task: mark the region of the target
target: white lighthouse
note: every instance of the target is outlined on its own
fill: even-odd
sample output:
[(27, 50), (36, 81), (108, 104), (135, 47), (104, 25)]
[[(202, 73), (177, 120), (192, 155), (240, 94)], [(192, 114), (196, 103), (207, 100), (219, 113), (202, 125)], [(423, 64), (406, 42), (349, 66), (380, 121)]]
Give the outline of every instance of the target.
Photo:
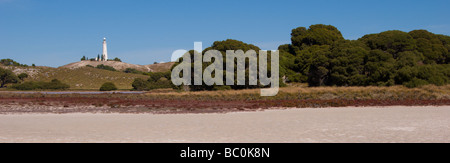
[(103, 48), (102, 57), (102, 61), (108, 61), (107, 47), (106, 38), (104, 38), (103, 43)]

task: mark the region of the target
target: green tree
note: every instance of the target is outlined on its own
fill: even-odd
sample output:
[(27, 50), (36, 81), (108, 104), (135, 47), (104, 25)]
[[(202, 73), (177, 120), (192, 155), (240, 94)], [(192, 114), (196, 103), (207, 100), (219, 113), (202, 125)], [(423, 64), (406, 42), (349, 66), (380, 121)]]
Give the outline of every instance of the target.
[(117, 90), (117, 88), (114, 83), (110, 82), (107, 82), (105, 83), (101, 86), (99, 90), (102, 91), (110, 91)]
[(395, 75), (395, 69), (394, 64), (395, 66), (395, 60), (392, 55), (386, 52), (376, 49), (378, 50), (371, 50), (364, 58), (364, 74), (367, 76), (366, 85), (390, 86), (395, 84), (393, 79)]
[(308, 30), (304, 27), (300, 27), (292, 30), (291, 37), (292, 45), (302, 48), (305, 46), (320, 45), (330, 45), (332, 44), (336, 41), (342, 40), (344, 39), (341, 33), (336, 27), (329, 25), (318, 24), (316, 25), (311, 25)]
[(25, 64), (21, 64), (11, 59), (1, 59), (0, 61), (0, 65), (1, 64), (5, 66), (14, 66), (23, 67), (27, 67), (29, 66)]
[(121, 59), (120, 59), (116, 57), (116, 58), (113, 59), (113, 61), (122, 62)]
[[(205, 49), (202, 54), (204, 55), (207, 51), (212, 50), (216, 50), (220, 52), (221, 52), (223, 61), (223, 67), (226, 68), (226, 51), (229, 50), (241, 50), (244, 52), (246, 52), (250, 50), (255, 50), (258, 54), (260, 49), (260, 48), (252, 44), (248, 44), (241, 41), (230, 39), (226, 39), (228, 40), (214, 42), (212, 46)], [(249, 67), (248, 60), (246, 60), (245, 71), (245, 75), (246, 81), (245, 85), (238, 85), (236, 84), (230, 87), (233, 89), (239, 89), (254, 88), (261, 87), (259, 86), (253, 86), (249, 84), (249, 78), (248, 71)], [(202, 82), (202, 85), (191, 85), (189, 86), (190, 90), (194, 91), (205, 90), (214, 90), (216, 86), (209, 86)], [(194, 72), (194, 50), (190, 50), (187, 54), (184, 55), (190, 55), (192, 63), (191, 64), (191, 71)], [(214, 61), (214, 60), (211, 62), (203, 62), (203, 72), (207, 66), (211, 65)], [(236, 66), (237, 64), (238, 63), (234, 62), (235, 66), (234, 75), (233, 73), (235, 80), (236, 78), (237, 70)], [(226, 83), (225, 78), (226, 80), (226, 75), (224, 72), (223, 79), (224, 83)], [(194, 75), (195, 74), (191, 75), (192, 80), (191, 80), (193, 83), (194, 79)], [(179, 64), (180, 63), (176, 63), (172, 68), (172, 69)], [(268, 58), (270, 58), (270, 54), (269, 53)], [(221, 88), (216, 88), (219, 89), (223, 89)], [(180, 58), (181, 62), (182, 58)], [(215, 71), (213, 74), (214, 75)]]
[(29, 75), (25, 73), (22, 73), (18, 75), (18, 78), (22, 81), (24, 81), (24, 79), (29, 77)]
[(329, 60), (329, 71), (330, 75), (326, 84), (329, 85), (345, 86), (354, 85), (364, 85), (366, 79), (364, 75), (364, 57), (369, 53), (367, 49), (365, 49), (364, 45), (357, 41), (353, 41), (341, 40), (343, 41), (338, 41), (333, 44), (330, 55), (328, 56)]
[(86, 57), (84, 55), (81, 59), (81, 61), (85, 61), (86, 59)]
[(136, 78), (133, 82), (132, 85), (133, 89), (138, 91), (142, 91), (149, 90), (150, 84), (149, 82), (145, 80), (140, 78)]
[(169, 71), (165, 72), (149, 72), (150, 79), (149, 77), (148, 81), (152, 82), (156, 82), (162, 78), (164, 78), (168, 80), (170, 80), (171, 76), (171, 72)]
[(334, 85), (339, 86), (363, 86), (367, 85), (390, 86), (396, 84), (402, 84), (409, 87), (415, 87), (427, 84), (442, 85), (450, 83), (450, 37), (443, 35), (437, 35), (425, 30), (415, 30), (408, 33), (396, 30), (367, 35), (355, 41), (344, 40), (338, 30), (334, 26), (318, 25), (311, 25), (309, 28), (301, 27), (292, 30), (291, 37), (292, 44), (279, 46), (280, 54), (280, 74), (286, 75), (288, 82), (308, 82), (310, 86)]
[(405, 32), (394, 30), (392, 31), (388, 31), (377, 34), (372, 34), (363, 36), (360, 40), (373, 50), (377, 49), (385, 51), (393, 55), (394, 59), (398, 58), (398, 53), (408, 51), (413, 51), (415, 48), (415, 42), (412, 36)]
[(329, 77), (329, 72), (330, 60), (328, 56), (331, 54), (330, 47), (331, 46), (326, 45), (318, 46), (320, 45), (315, 45), (310, 48), (315, 55), (316, 55), (311, 61), (310, 65), (308, 69), (309, 71), (308, 76), (308, 84), (311, 86), (322, 86), (326, 84)]
[(422, 53), (425, 58), (424, 59), (424, 63), (430, 63), (428, 64), (437, 63), (442, 64), (446, 63), (447, 58), (449, 53), (449, 49), (445, 47), (447, 43), (443, 40), (439, 39), (443, 36), (436, 35), (432, 33), (425, 30), (415, 30), (408, 33), (415, 39), (417, 48), (417, 51)]
[(11, 70), (5, 69), (0, 67), (0, 88), (3, 88), (6, 84), (13, 83), (17, 83), (19, 79), (18, 78)]

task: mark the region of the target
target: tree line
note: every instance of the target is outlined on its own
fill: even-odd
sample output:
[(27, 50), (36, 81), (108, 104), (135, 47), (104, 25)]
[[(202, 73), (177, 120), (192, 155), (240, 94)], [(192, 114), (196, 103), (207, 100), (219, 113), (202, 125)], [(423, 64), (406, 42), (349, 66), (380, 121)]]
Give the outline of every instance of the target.
[[(450, 36), (434, 34), (425, 30), (417, 30), (406, 32), (395, 30), (366, 35), (357, 40), (346, 40), (335, 26), (318, 24), (308, 27), (300, 27), (292, 30), (291, 37), (291, 44), (281, 45), (278, 49), (280, 53), (280, 75), (281, 83), (298, 82), (307, 83), (311, 86), (383, 86), (404, 85), (408, 87), (416, 87), (429, 84), (440, 85), (450, 84)], [(220, 51), (224, 57), (224, 68), (225, 66), (226, 50), (254, 50), (258, 52), (260, 48), (252, 44), (248, 44), (237, 40), (228, 39), (224, 41), (215, 41), (211, 47), (205, 49), (202, 54), (211, 49)], [(204, 84), (197, 86), (183, 86), (193, 90), (242, 89), (260, 87), (247, 85), (243, 86), (208, 86)], [(192, 62), (194, 50), (189, 51)], [(212, 63), (203, 63), (203, 69)], [(245, 69), (248, 71), (248, 64)]]
[(448, 64), (450, 60), (450, 36), (434, 34), (425, 30), (415, 30), (408, 33), (396, 30), (366, 35), (357, 40), (345, 40), (340, 32), (336, 27), (329, 25), (311, 25), (309, 28), (301, 27), (292, 30), (291, 39), (292, 44), (282, 45), (279, 47), (281, 59), (280, 64), (283, 68), (284, 74), (290, 82), (306, 82), (311, 86), (371, 86), (369, 85), (381, 86), (404, 85), (410, 87), (415, 87), (428, 84), (443, 85), (450, 83), (450, 65)]

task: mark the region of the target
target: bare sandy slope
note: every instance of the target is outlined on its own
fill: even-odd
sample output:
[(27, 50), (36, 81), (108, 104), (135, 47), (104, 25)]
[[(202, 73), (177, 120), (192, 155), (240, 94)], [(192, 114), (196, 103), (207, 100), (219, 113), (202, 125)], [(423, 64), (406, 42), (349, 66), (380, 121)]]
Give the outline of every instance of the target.
[(168, 114), (164, 115), (142, 114), (65, 114), (61, 115), (53, 114), (22, 114), (0, 115), (0, 142), (450, 142), (450, 106), (432, 107), (398, 107), (339, 108), (309, 109), (273, 110), (261, 112), (240, 112), (224, 114)]
[(171, 66), (175, 63), (167, 62), (169, 63), (162, 63), (147, 65), (139, 65), (113, 61), (81, 61), (79, 62), (72, 63), (62, 66), (61, 67), (61, 68), (65, 68), (74, 69), (85, 67), (88, 65), (94, 66), (95, 67), (102, 64), (105, 65), (110, 66), (118, 70), (122, 71), (128, 68), (132, 68), (143, 72), (164, 72), (170, 70)]
[(128, 64), (128, 63), (113, 61), (81, 61), (79, 62), (71, 63), (67, 65), (61, 66), (63, 68), (76, 69), (78, 68), (85, 67), (88, 65), (94, 66), (95, 67), (102, 64), (105, 65), (110, 66), (116, 69), (117, 70), (123, 71), (124, 70), (127, 68), (132, 68), (141, 71), (146, 72), (150, 72), (154, 71), (147, 66), (143, 65)]

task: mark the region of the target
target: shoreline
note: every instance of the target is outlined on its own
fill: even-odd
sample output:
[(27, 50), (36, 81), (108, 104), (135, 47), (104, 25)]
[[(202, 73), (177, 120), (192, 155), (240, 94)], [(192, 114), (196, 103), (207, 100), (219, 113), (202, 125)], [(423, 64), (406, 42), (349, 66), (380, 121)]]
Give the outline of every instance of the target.
[(308, 110), (328, 110), (351, 109), (357, 109), (361, 110), (368, 109), (385, 109), (408, 108), (435, 108), (450, 109), (450, 105), (430, 105), (416, 106), (394, 105), (389, 106), (355, 106), (333, 107), (327, 107), (307, 108), (285, 107), (276, 107), (264, 109), (253, 109), (241, 110), (217, 111), (208, 110), (204, 111), (191, 111), (169, 112), (171, 111), (165, 112), (152, 111), (144, 112), (67, 112), (63, 113), (53, 112), (14, 112), (0, 113), (0, 116), (15, 115), (202, 115), (215, 114), (219, 115), (239, 113), (247, 113), (268, 112), (285, 111)]
[(86, 107), (81, 106), (69, 107), (60, 107), (46, 106), (36, 109), (32, 109), (37, 106), (29, 108), (25, 108), (17, 106), (16, 107), (12, 106), (7, 106), (8, 108), (15, 108), (14, 109), (7, 111), (4, 106), (0, 106), (0, 115), (50, 115), (85, 114), (90, 114), (125, 115), (143, 115), (147, 114), (152, 115), (166, 115), (209, 114), (226, 114), (233, 113), (256, 112), (276, 111), (291, 110), (314, 109), (320, 110), (321, 109), (343, 109), (354, 108), (363, 109), (378, 108), (382, 109), (387, 108), (397, 108), (401, 107), (408, 108), (408, 107), (415, 108), (424, 108), (428, 107), (443, 108), (450, 108), (450, 105), (376, 105), (364, 106), (358, 105), (360, 106), (350, 106), (328, 107), (280, 107), (258, 108), (240, 108), (224, 109), (210, 108), (196, 109), (188, 108), (190, 109), (182, 108), (167, 108), (151, 109), (143, 107), (116, 108), (104, 107), (94, 107), (90, 106)]
[(72, 92), (69, 94), (61, 94), (62, 92), (49, 92), (49, 94), (28, 92), (0, 92), (0, 114), (17, 113), (53, 113), (57, 114), (74, 113), (127, 113), (138, 114), (142, 113), (163, 114), (179, 114), (192, 113), (196, 114), (209, 113), (219, 113), (256, 111), (277, 108), (314, 108), (337, 107), (345, 107), (352, 106), (356, 107), (385, 106), (450, 106), (450, 85), (443, 86), (426, 86), (411, 89), (400, 86), (386, 87), (297, 87), (293, 86), (280, 88), (278, 96), (269, 97), (261, 97), (258, 89), (230, 90), (221, 91), (175, 92), (172, 90), (156, 90), (144, 92), (123, 93), (105, 92), (94, 92), (79, 94)]

